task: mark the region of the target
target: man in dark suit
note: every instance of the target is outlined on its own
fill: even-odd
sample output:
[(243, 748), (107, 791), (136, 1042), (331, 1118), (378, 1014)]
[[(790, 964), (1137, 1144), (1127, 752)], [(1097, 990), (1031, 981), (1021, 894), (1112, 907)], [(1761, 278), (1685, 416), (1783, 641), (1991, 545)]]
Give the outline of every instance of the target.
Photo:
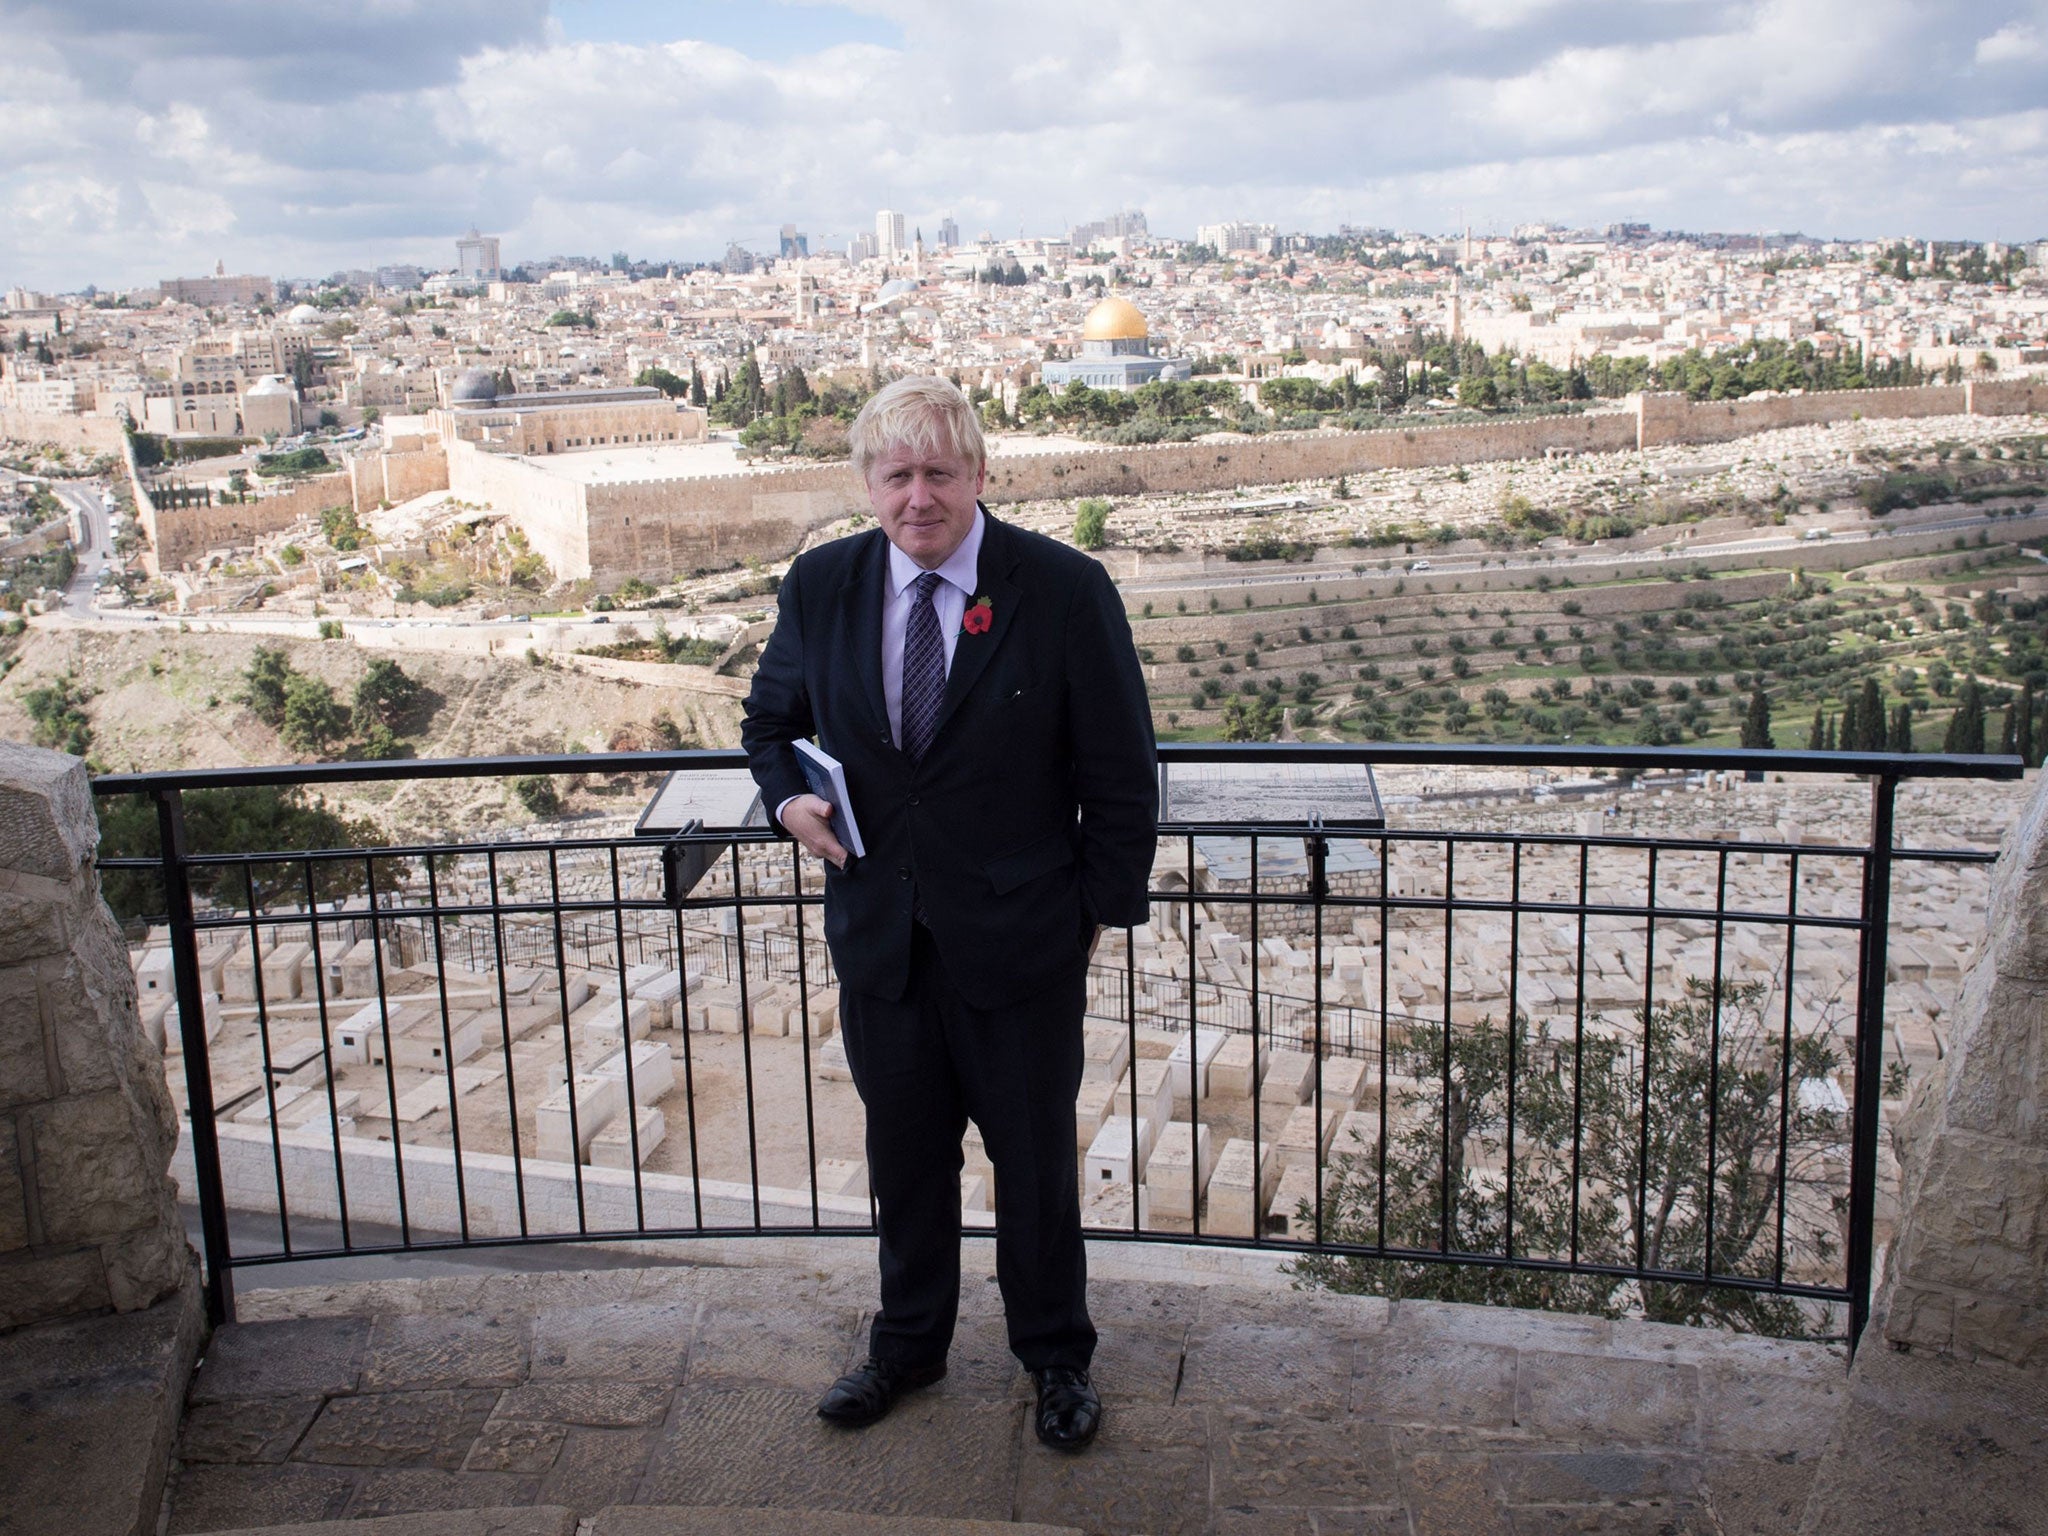
[[(968, 402), (944, 379), (912, 376), (879, 391), (851, 429), (852, 454), (881, 527), (807, 552), (792, 565), (748, 701), (742, 735), (753, 774), (782, 828), (827, 863), (824, 927), (841, 985), (841, 1017), (850, 1068), (867, 1111), (867, 1150), (878, 1213), (881, 1299), (865, 1363), (833, 1384), (818, 1412), (849, 1427), (879, 1420), (900, 1393), (943, 1377), (958, 1304), (962, 1136), (970, 1118), (980, 1129), (996, 1175), (997, 1271), (1012, 1349), (1038, 1384), (1037, 1435), (1055, 1448), (1078, 1449), (1092, 1440), (1102, 1411), (1088, 1371), (1096, 1336), (1086, 1308), (1073, 1101), (1081, 1078), (1085, 966), (1102, 926), (1143, 923), (1156, 834), (1156, 767), (1148, 701), (1122, 602), (1099, 564), (1053, 540), (997, 522), (978, 504), (986, 469), (984, 440)], [(853, 860), (832, 832), (829, 804), (808, 792), (791, 742), (811, 735), (842, 764), (866, 854)]]

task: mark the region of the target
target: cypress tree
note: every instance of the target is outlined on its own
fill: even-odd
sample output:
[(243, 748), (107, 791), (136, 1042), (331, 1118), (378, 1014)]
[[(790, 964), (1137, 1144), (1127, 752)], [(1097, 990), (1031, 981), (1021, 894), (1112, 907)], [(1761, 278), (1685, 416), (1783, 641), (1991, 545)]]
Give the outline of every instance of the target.
[(1911, 704), (1902, 702), (1894, 709), (1887, 749), (1894, 753), (1910, 753), (1914, 750), (1912, 734)]
[(2019, 711), (2017, 730), (2016, 749), (2028, 766), (2034, 766), (2038, 760), (2035, 749), (2035, 710), (2033, 685), (2029, 682), (2023, 685), (2017, 706)]
[(1771, 728), (1771, 714), (1768, 698), (1760, 686), (1752, 691), (1739, 742), (1744, 749), (1771, 749), (1774, 745)]
[(1857, 694), (1853, 692), (1844, 697), (1839, 732), (1839, 744), (1842, 751), (1860, 750), (1861, 733), (1860, 702)]
[(1826, 730), (1824, 718), (1824, 710), (1817, 706), (1810, 728), (1806, 750), (1818, 752), (1826, 749)]
[(1957, 706), (1951, 715), (1944, 739), (1942, 752), (1953, 754), (1982, 754), (1985, 743), (1985, 722), (1981, 688), (1973, 677), (1965, 682), (1960, 692)]
[(2018, 749), (2017, 739), (2018, 707), (2016, 701), (2007, 704), (2004, 714), (1999, 751), (2001, 755), (2014, 755)]
[(1859, 704), (1859, 717), (1858, 750), (1877, 752), (1884, 750), (1886, 731), (1886, 716), (1876, 680), (1866, 677), (1862, 686)]
[(1838, 749), (1837, 722), (1832, 717), (1827, 720), (1826, 735), (1823, 750), (1832, 752)]

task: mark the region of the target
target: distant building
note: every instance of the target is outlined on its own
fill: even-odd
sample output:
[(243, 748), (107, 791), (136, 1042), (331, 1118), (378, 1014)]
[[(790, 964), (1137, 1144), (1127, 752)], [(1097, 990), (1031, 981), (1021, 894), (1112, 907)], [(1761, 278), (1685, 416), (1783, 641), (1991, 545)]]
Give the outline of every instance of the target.
[(960, 242), (960, 232), (957, 221), (949, 215), (942, 219), (938, 229), (938, 240), (941, 248), (949, 250), (959, 247)]
[(862, 231), (850, 238), (846, 257), (850, 263), (857, 264), (874, 259), (879, 253), (874, 235)]
[(889, 210), (881, 210), (876, 214), (875, 225), (876, 254), (885, 261), (893, 261), (907, 249), (905, 240), (906, 220), (902, 213)]
[(754, 270), (756, 262), (753, 254), (735, 242), (729, 244), (723, 263), (723, 271), (729, 275), (742, 275), (750, 273)]
[(490, 372), (475, 368), (454, 382), (447, 407), (427, 413), (430, 429), (445, 442), (467, 441), (493, 451), (516, 454), (548, 454), (627, 444), (647, 445), (702, 440), (706, 431), (706, 411), (667, 399), (659, 390), (645, 386), (500, 394)]
[(1133, 209), (1120, 211), (1107, 218), (1076, 226), (1070, 231), (1070, 245), (1076, 253), (1089, 251), (1095, 244), (1118, 240), (1137, 241), (1146, 239), (1149, 233), (1146, 218), (1142, 210)]
[(425, 275), (418, 266), (407, 264), (379, 266), (375, 273), (375, 282), (379, 288), (395, 291), (419, 290)]
[(482, 236), (473, 225), (468, 233), (457, 241), (457, 277), (466, 281), (483, 283), (501, 279), (503, 275), (500, 258), (500, 242), (497, 236)]
[(1080, 353), (1072, 359), (1045, 361), (1040, 375), (1047, 388), (1057, 392), (1076, 382), (1098, 389), (1130, 390), (1157, 380), (1179, 381), (1191, 377), (1188, 360), (1153, 355), (1147, 321), (1136, 307), (1120, 298), (1106, 297), (1091, 309), (1085, 319)]
[(275, 302), (276, 290), (273, 278), (262, 276), (225, 274), (224, 264), (217, 263), (215, 275), (195, 278), (166, 278), (159, 285), (164, 298), (204, 307), (238, 307), (251, 308)]
[(780, 256), (784, 259), (808, 257), (808, 236), (798, 230), (794, 224), (784, 224), (780, 232)]
[(1227, 222), (1197, 227), (1197, 243), (1208, 247), (1223, 255), (1238, 253), (1270, 254), (1278, 240), (1276, 227), (1271, 224), (1256, 224), (1245, 222)]

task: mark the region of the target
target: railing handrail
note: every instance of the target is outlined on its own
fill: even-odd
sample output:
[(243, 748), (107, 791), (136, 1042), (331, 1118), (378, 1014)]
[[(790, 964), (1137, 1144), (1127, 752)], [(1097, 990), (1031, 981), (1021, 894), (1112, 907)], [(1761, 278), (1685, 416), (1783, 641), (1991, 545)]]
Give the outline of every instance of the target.
[[(1349, 764), (1458, 767), (1610, 769), (1636, 773), (1704, 771), (1810, 773), (1854, 777), (2016, 780), (2026, 771), (2016, 755), (1828, 752), (1725, 748), (1359, 742), (1353, 743), (1165, 743), (1157, 749), (1162, 763), (1262, 765), (1285, 764)], [(687, 769), (744, 769), (747, 755), (739, 749), (677, 749), (646, 751), (381, 760), (190, 769), (102, 774), (92, 780), (93, 793), (107, 796), (162, 791), (584, 773), (648, 773)]]

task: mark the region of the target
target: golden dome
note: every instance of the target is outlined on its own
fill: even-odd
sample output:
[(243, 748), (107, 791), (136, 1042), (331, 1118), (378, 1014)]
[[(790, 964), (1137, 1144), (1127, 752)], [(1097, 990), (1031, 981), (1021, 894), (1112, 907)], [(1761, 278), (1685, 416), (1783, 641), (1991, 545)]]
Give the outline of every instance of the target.
[(1083, 339), (1090, 341), (1145, 340), (1150, 333), (1143, 315), (1135, 306), (1117, 297), (1106, 297), (1091, 308), (1084, 321)]

